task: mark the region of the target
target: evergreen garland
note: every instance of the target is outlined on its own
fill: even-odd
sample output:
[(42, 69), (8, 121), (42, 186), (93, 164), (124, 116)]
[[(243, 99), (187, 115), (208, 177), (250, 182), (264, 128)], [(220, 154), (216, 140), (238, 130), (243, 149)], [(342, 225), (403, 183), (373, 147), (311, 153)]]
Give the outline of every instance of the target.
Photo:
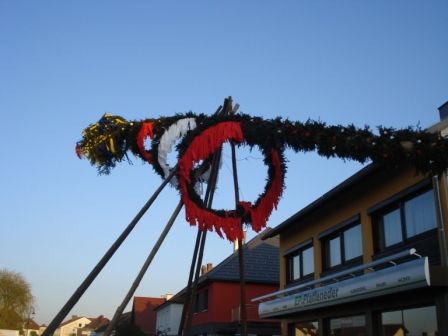
[[(368, 127), (358, 128), (351, 124), (347, 126), (333, 125), (328, 126), (324, 122), (309, 120), (302, 122), (279, 118), (265, 119), (244, 114), (205, 116), (207, 115), (188, 113), (139, 121), (127, 121), (120, 116), (105, 115), (97, 122), (84, 130), (82, 140), (77, 143), (76, 150), (79, 157), (85, 157), (98, 168), (99, 174), (109, 174), (118, 162), (125, 160), (130, 161), (127, 155), (128, 151), (143, 160), (150, 162), (157, 173), (164, 178), (164, 172), (157, 159), (159, 142), (164, 133), (171, 125), (184, 118), (195, 118), (196, 128), (188, 132), (177, 146), (179, 162), (192, 168), (182, 172), (182, 166), (178, 175), (182, 184), (179, 188), (185, 204), (190, 223), (210, 230), (213, 226), (220, 236), (223, 232), (230, 240), (241, 236), (241, 223), (251, 223), (254, 229), (258, 231), (264, 226), (268, 216), (277, 203), (284, 187), (284, 179), (286, 167), (283, 151), (288, 148), (296, 152), (316, 151), (320, 156), (341, 158), (345, 160), (353, 160), (363, 163), (370, 160), (374, 163), (380, 163), (387, 167), (397, 167), (405, 163), (413, 165), (418, 173), (427, 174), (439, 174), (448, 167), (448, 141), (436, 134), (423, 131), (418, 128), (394, 129), (380, 126), (375, 133)], [(220, 145), (225, 141), (233, 141), (238, 145), (258, 146), (264, 157), (264, 162), (268, 167), (268, 176), (265, 190), (254, 203), (241, 202), (234, 211), (206, 209), (201, 199), (194, 188), (198, 176), (195, 166), (199, 159), (207, 162), (214, 152), (209, 150), (215, 136), (211, 130), (219, 130), (221, 136)], [(241, 134), (237, 139), (225, 136), (226, 129), (223, 125), (235, 126)], [(142, 148), (142, 136), (150, 136), (152, 141), (150, 149)], [(195, 162), (186, 162), (195, 156)], [(199, 152), (206, 153), (206, 157), (202, 157)], [(187, 152), (188, 159), (184, 159)]]

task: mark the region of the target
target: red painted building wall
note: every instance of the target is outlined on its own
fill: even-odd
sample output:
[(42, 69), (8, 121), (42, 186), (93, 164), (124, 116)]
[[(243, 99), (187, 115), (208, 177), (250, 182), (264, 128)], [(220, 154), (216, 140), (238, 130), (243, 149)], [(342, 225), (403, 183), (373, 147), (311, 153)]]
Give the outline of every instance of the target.
[(165, 299), (160, 298), (142, 297), (134, 297), (133, 308), (133, 323), (139, 327), (146, 335), (156, 335), (156, 313), (154, 310), (155, 308), (165, 302)]
[[(198, 293), (204, 290), (208, 290), (208, 310), (196, 313), (193, 316), (192, 325), (195, 326), (208, 323), (228, 323), (233, 322), (232, 317), (232, 310), (238, 308), (240, 303), (240, 284), (233, 282), (213, 282), (208, 285), (199, 289)], [(258, 316), (258, 306), (255, 306), (251, 301), (252, 298), (258, 297), (272, 292), (278, 290), (278, 286), (259, 284), (246, 284), (245, 288), (246, 292), (246, 303), (248, 307), (248, 321), (267, 322), (265, 319), (261, 320)]]

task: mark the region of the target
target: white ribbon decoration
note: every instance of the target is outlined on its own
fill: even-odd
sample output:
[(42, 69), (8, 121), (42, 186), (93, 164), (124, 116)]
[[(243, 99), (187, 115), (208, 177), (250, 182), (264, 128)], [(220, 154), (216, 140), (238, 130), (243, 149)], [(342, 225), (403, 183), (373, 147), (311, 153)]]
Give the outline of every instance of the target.
[[(196, 128), (196, 122), (195, 118), (183, 118), (172, 124), (163, 134), (160, 139), (158, 147), (158, 161), (164, 173), (165, 179), (169, 175), (172, 169), (168, 164), (167, 159), (168, 153), (170, 153), (173, 146), (178, 139), (184, 136), (187, 132)], [(177, 178), (174, 176), (171, 181), (171, 185), (177, 186), (178, 184)]]
[[(168, 153), (170, 153), (175, 142), (180, 138), (184, 136), (187, 132), (196, 128), (196, 122), (195, 118), (183, 118), (172, 124), (163, 134), (160, 139), (158, 147), (158, 161), (164, 173), (165, 179), (169, 175), (172, 169), (168, 164), (167, 159)], [(210, 169), (207, 169), (199, 178), (195, 188), (198, 193), (201, 193), (201, 182), (208, 181), (210, 174)], [(170, 182), (176, 188), (178, 185), (177, 177), (175, 175)], [(219, 167), (223, 164), (221, 159)]]

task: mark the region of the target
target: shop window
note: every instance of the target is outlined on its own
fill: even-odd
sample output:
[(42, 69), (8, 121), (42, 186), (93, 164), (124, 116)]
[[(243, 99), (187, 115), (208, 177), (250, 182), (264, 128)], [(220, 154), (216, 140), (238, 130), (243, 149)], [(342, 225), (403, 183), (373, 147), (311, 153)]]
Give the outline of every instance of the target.
[(196, 297), (196, 302), (195, 311), (196, 313), (208, 310), (208, 290), (203, 290), (198, 293)]
[(427, 307), (390, 311), (381, 313), (381, 336), (410, 335), (438, 335), (436, 312), (435, 306), (425, 306)]
[(436, 219), (433, 189), (427, 190), (404, 198), (386, 206), (375, 213), (374, 217), (377, 240), (376, 244), (377, 250), (382, 251), (394, 246), (401, 244), (405, 244), (410, 240), (424, 233), (436, 228)]
[(304, 279), (312, 277), (314, 273), (314, 260), (313, 245), (306, 245), (302, 247), (295, 250), (286, 256), (287, 270), (287, 279), (288, 283), (295, 281)]
[(367, 336), (366, 319), (364, 315), (358, 315), (356, 316), (348, 316), (340, 318), (333, 318), (328, 320), (328, 331), (329, 329), (328, 335), (334, 336), (341, 335), (350, 335), (363, 336)]
[(291, 336), (315, 336), (319, 335), (319, 331), (318, 322), (316, 321), (311, 321), (309, 322), (301, 322), (290, 324), (288, 330), (288, 335)]
[(344, 228), (334, 232), (322, 239), (324, 250), (325, 262), (326, 270), (337, 266), (343, 265), (356, 260), (362, 256), (362, 241), (361, 224), (357, 222), (357, 224)]

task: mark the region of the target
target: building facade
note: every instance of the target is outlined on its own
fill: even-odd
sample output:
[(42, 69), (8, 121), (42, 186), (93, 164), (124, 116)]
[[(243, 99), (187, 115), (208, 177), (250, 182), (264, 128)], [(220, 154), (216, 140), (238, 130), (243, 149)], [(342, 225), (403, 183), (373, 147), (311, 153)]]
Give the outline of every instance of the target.
[(36, 335), (36, 336), (40, 335), (39, 331), (40, 327), (33, 319), (28, 319), (30, 320), (26, 320), (23, 327), (23, 335), (26, 336), (31, 336)]
[[(240, 284), (237, 282), (213, 281), (200, 287), (199, 286), (190, 335), (235, 335), (241, 333), (240, 306)], [(273, 290), (273, 286), (268, 284), (245, 283), (247, 324), (248, 333), (252, 335), (267, 335), (265, 336), (279, 335), (280, 328), (278, 320), (264, 320), (259, 317), (256, 305), (251, 304), (250, 300), (255, 297), (265, 294)]]
[(183, 307), (183, 301), (178, 298), (170, 298), (166, 302), (155, 309), (156, 313), (156, 332), (162, 335), (176, 335), (180, 324)]
[(155, 309), (166, 301), (164, 298), (146, 297), (134, 297), (133, 303), (132, 314), (132, 324), (136, 325), (143, 331), (145, 335), (150, 336), (156, 335), (156, 314)]
[(59, 326), (54, 333), (54, 336), (69, 336), (78, 335), (78, 331), (81, 331), (86, 325), (90, 324), (93, 320), (93, 319), (81, 316), (79, 316), (73, 315), (70, 319), (66, 321), (59, 325)]
[[(282, 320), (282, 335), (308, 336), (313, 335), (353, 335), (362, 336), (423, 335), (427, 336), (448, 335), (448, 274), (447, 253), (448, 193), (446, 173), (440, 176), (424, 176), (417, 174), (413, 167), (386, 169), (378, 165), (369, 165), (291, 217), (271, 231), (266, 237), (280, 236), (280, 284), (281, 290), (258, 298), (260, 316), (268, 318), (278, 318)], [(443, 120), (429, 131), (446, 133), (448, 122)]]
[(90, 320), (92, 320), (93, 321), (86, 325), (82, 328), (77, 330), (77, 336), (96, 336), (96, 330), (104, 326), (106, 326), (110, 323), (109, 319), (102, 315), (101, 315), (96, 318)]
[[(206, 335), (211, 336), (236, 335), (241, 333), (240, 295), (240, 282), (238, 252), (234, 251), (231, 255), (214, 267), (210, 263), (202, 268), (203, 274), (199, 277), (194, 306), (192, 307), (191, 326), (186, 322), (182, 333), (190, 335)], [(245, 277), (245, 298), (247, 318), (246, 317), (248, 334), (271, 336), (280, 334), (280, 321), (273, 319), (262, 319), (258, 314), (257, 305), (251, 303), (251, 299), (278, 290), (279, 286), (279, 259), (278, 238), (272, 238), (262, 241), (262, 236), (271, 230), (268, 228), (262, 233), (243, 245)], [(186, 292), (185, 288), (157, 309), (157, 322), (160, 327), (159, 331), (164, 335), (178, 335), (178, 333), (182, 310)], [(176, 304), (176, 309), (171, 311), (171, 315), (165, 309)], [(163, 322), (168, 320), (177, 321), (168, 329), (168, 324)]]

